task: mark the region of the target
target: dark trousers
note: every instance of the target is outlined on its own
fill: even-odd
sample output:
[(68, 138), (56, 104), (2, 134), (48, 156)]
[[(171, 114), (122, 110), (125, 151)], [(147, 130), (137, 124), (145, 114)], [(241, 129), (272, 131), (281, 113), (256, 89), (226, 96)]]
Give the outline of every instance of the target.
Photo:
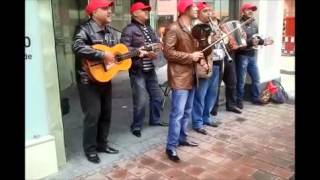
[[(230, 54), (232, 57), (232, 62), (228, 62), (227, 57), (224, 58), (224, 73), (223, 71), (222, 73), (222, 68), (220, 68), (220, 78), (218, 92), (218, 98), (219, 96), (220, 94), (220, 89), (222, 80), (224, 81), (225, 85), (225, 91), (226, 103), (226, 107), (228, 108), (236, 106), (236, 86), (237, 82), (236, 75), (235, 62), (235, 58), (234, 54)], [(219, 97), (213, 106), (211, 113), (213, 112), (217, 112), (219, 107)], [(222, 62), (218, 65), (222, 66)]]
[(83, 135), (83, 147), (85, 153), (89, 153), (96, 152), (97, 147), (105, 148), (108, 142), (107, 137), (108, 137), (111, 119), (111, 110), (112, 90), (111, 81), (105, 85), (84, 84), (78, 83), (78, 87), (80, 99), (82, 110), (84, 114)]
[[(130, 69), (129, 74), (132, 91), (133, 103), (133, 121), (131, 125), (131, 130), (141, 130), (143, 123), (145, 115), (145, 107), (148, 101), (149, 101), (149, 124), (160, 124), (161, 105), (163, 100), (162, 92), (159, 86), (156, 72), (153, 70), (149, 72), (144, 72), (140, 69)], [(149, 95), (149, 100), (148, 99), (147, 94)]]

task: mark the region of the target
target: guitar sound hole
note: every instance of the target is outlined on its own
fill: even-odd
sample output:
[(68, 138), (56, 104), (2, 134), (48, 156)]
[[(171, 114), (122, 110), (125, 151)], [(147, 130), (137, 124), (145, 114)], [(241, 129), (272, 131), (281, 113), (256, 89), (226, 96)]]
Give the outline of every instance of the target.
[(115, 59), (116, 61), (120, 61), (122, 58), (122, 56), (118, 54), (116, 56), (115, 54)]

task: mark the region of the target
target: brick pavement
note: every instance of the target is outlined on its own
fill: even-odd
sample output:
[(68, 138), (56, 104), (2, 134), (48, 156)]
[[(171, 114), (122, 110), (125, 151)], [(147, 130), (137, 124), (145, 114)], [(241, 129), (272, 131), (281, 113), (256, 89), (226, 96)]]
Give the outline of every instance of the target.
[(165, 141), (162, 143), (134, 158), (116, 163), (112, 168), (102, 168), (92, 172), (76, 177), (77, 180), (121, 179), (136, 180), (165, 180), (169, 179), (186, 180), (206, 180), (245, 180), (249, 179), (268, 180), (275, 180), (290, 179), (294, 178), (295, 154), (294, 128), (295, 124), (294, 105), (290, 104), (281, 104), (283, 105), (270, 104), (263, 106), (256, 106), (246, 103), (242, 115), (226, 112), (218, 114), (217, 118), (223, 122), (218, 128), (206, 127), (210, 135), (202, 135), (190, 130), (188, 138), (199, 143), (199, 147), (178, 147), (178, 154), (181, 159), (181, 163), (175, 163), (167, 159), (165, 152)]

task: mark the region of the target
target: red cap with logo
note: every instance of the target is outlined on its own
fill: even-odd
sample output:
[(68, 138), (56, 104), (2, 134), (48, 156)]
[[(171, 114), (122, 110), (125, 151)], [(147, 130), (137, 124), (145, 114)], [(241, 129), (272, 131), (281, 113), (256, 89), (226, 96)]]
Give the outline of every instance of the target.
[(139, 10), (146, 10), (151, 11), (151, 6), (145, 5), (145, 4), (141, 2), (137, 2), (137, 3), (132, 4), (130, 10), (131, 15), (134, 11)]
[(199, 11), (200, 11), (205, 8), (209, 7), (210, 8), (208, 4), (206, 2), (200, 1), (197, 3), (197, 7)]
[(179, 13), (181, 14), (185, 13), (186, 9), (190, 6), (193, 5), (193, 0), (181, 0), (178, 2), (178, 6), (177, 8)]
[(86, 7), (85, 10), (88, 15), (91, 15), (93, 11), (99, 8), (113, 6), (113, 2), (111, 2), (107, 0), (90, 0), (90, 1)]
[(245, 11), (243, 10), (251, 9), (252, 11), (256, 11), (257, 10), (257, 6), (254, 5), (250, 3), (245, 3), (241, 6), (240, 11), (243, 12)]

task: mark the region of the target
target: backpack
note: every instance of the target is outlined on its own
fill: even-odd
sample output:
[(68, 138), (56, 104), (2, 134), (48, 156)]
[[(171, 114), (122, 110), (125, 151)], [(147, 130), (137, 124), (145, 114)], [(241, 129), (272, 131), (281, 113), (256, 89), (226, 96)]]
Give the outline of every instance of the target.
[(274, 80), (272, 81), (273, 83), (277, 88), (278, 89), (277, 92), (272, 95), (270, 99), (271, 101), (271, 102), (279, 104), (285, 103), (289, 98), (289, 97), (287, 93), (279, 81)]
[(278, 90), (278, 88), (274, 85), (272, 81), (269, 81), (266, 86), (264, 90), (262, 92), (259, 97), (259, 99), (262, 104), (266, 104), (270, 102), (271, 98)]

